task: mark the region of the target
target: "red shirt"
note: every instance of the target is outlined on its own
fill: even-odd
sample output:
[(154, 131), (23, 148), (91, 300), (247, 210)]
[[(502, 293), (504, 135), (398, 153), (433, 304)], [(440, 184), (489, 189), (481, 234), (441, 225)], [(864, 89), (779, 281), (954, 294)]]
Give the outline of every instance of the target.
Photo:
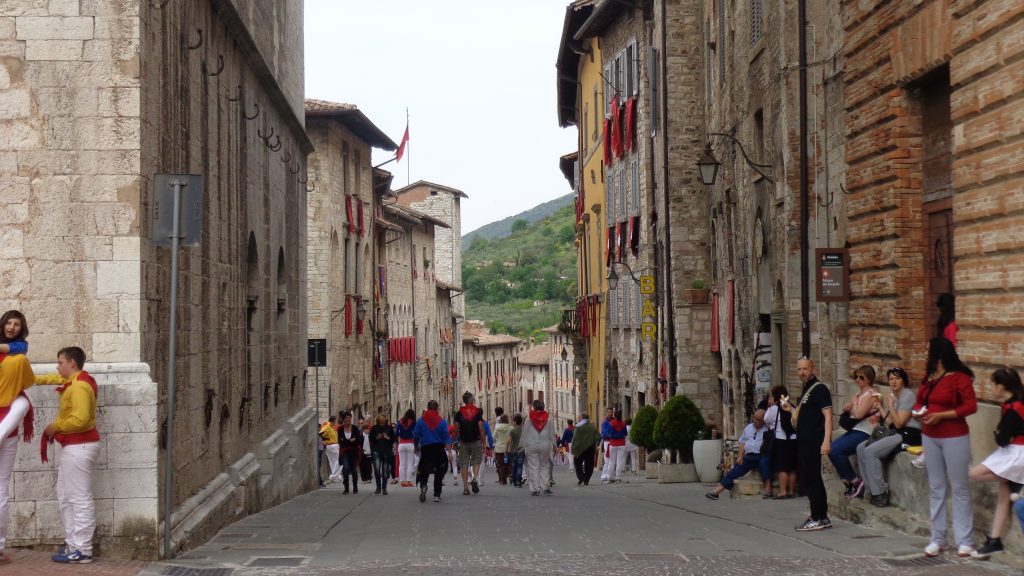
[(951, 438), (969, 434), (969, 428), (965, 418), (977, 411), (977, 402), (972, 378), (963, 372), (947, 372), (944, 376), (934, 381), (925, 380), (919, 389), (914, 410), (918, 409), (923, 405), (927, 404), (928, 413), (933, 413), (954, 410), (958, 417), (944, 420), (934, 425), (923, 424), (922, 433), (926, 436), (937, 438)]

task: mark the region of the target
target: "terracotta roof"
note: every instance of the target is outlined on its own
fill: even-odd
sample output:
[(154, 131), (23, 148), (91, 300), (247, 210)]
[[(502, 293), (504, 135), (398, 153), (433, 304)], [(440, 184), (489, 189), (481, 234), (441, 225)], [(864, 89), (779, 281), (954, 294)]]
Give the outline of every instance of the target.
[(404, 187), (394, 191), (397, 196), (407, 191), (420, 187), (435, 188), (463, 198), (468, 198), (468, 195), (463, 191), (447, 186), (438, 184), (423, 180), (419, 180)]
[(305, 110), (307, 118), (312, 117), (327, 117), (332, 118), (343, 124), (353, 133), (371, 146), (388, 151), (397, 150), (398, 145), (376, 126), (354, 104), (339, 103), (313, 99), (305, 99)]
[(397, 204), (384, 204), (384, 212), (391, 214), (419, 223), (428, 222), (443, 228), (451, 228), (451, 226), (445, 221), (414, 209)]
[(468, 335), (463, 337), (464, 342), (471, 342), (476, 346), (483, 347), (504, 345), (517, 344), (523, 342), (520, 338), (505, 334), (489, 334), (485, 335)]
[(549, 365), (552, 357), (551, 351), (549, 345), (536, 345), (519, 354), (517, 359), (520, 365)]

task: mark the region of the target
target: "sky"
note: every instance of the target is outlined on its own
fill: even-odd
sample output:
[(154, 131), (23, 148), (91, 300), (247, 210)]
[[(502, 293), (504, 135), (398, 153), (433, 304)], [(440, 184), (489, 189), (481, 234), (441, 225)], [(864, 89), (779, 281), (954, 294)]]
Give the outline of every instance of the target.
[[(305, 0), (305, 97), (354, 104), (398, 144), (406, 127), (406, 108), (409, 112), (410, 142), (402, 163), (383, 166), (394, 173), (394, 189), (421, 179), (456, 188), (469, 195), (462, 202), (462, 234), (571, 192), (558, 167), (558, 157), (576, 149), (576, 128), (560, 129), (557, 118), (555, 65), (567, 0), (519, 0), (505, 4), (483, 0)], [(394, 154), (374, 150), (374, 165), (390, 159)]]

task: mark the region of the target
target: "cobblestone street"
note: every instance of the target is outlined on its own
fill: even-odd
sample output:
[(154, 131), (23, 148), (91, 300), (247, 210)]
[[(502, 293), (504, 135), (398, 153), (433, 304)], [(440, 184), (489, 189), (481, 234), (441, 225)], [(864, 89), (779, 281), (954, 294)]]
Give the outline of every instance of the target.
[(756, 499), (709, 501), (702, 497), (708, 486), (697, 484), (662, 485), (630, 476), (629, 484), (578, 487), (565, 471), (559, 473), (554, 497), (533, 497), (525, 490), (485, 483), (478, 496), (465, 496), (449, 482), (442, 503), (418, 503), (415, 489), (394, 487), (389, 497), (374, 496), (365, 484), (358, 495), (342, 496), (340, 485), (335, 484), (229, 526), (207, 544), (172, 562), (151, 564), (140, 573), (146, 576), (268, 576), (355, 574), (455, 575), (476, 574), (633, 575), (761, 574), (766, 575), (886, 574), (915, 575), (1019, 575), (1019, 570), (994, 562), (965, 561), (952, 557), (923, 559), (925, 539), (869, 529), (841, 522), (825, 532), (797, 533), (792, 528), (806, 515), (805, 500), (771, 501)]

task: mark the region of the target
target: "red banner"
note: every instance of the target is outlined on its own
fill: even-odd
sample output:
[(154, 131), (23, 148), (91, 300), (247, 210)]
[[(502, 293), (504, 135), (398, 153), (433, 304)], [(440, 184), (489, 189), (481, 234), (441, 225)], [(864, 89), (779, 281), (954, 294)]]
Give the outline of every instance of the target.
[(346, 212), (349, 232), (355, 232), (355, 221), (353, 215), (352, 197), (347, 194), (345, 198)]

